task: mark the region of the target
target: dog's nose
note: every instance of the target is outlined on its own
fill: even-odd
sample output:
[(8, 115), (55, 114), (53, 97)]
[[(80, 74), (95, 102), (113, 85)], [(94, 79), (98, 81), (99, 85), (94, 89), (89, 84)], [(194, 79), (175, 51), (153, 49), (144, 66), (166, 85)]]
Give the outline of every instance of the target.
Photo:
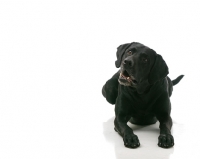
[(133, 61), (132, 61), (129, 59), (125, 59), (123, 63), (125, 67), (128, 67), (129, 68), (133, 66)]

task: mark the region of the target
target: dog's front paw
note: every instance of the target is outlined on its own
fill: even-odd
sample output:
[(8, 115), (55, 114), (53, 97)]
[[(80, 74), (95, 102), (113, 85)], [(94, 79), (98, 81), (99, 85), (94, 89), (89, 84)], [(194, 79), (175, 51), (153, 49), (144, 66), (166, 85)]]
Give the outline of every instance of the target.
[(158, 139), (158, 146), (164, 148), (169, 148), (174, 146), (174, 139), (172, 135), (168, 134), (160, 134), (159, 138)]
[(128, 135), (124, 135), (123, 139), (124, 143), (125, 146), (129, 148), (136, 148), (140, 146), (139, 140), (137, 136), (138, 135), (130, 134), (126, 134)]

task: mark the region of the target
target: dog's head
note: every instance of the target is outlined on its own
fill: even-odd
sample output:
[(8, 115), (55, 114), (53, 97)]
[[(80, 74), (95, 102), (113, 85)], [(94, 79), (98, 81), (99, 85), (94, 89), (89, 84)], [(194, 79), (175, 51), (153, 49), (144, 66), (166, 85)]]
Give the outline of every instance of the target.
[(166, 77), (168, 73), (168, 68), (166, 64), (161, 55), (158, 54), (153, 50), (148, 47), (143, 45), (143, 44), (132, 42), (134, 43), (129, 43), (121, 45), (117, 48), (117, 59), (115, 63), (117, 68), (121, 67), (121, 72), (118, 80), (121, 85), (129, 86), (134, 87), (136, 88), (138, 93), (141, 94), (145, 92), (149, 86)]

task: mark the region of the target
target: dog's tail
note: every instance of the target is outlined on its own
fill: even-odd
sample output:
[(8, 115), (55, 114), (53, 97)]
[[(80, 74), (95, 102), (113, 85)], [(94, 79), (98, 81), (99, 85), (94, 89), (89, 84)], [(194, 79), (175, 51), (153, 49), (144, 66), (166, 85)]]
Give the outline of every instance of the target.
[(177, 79), (172, 80), (173, 86), (179, 83), (179, 82), (184, 76), (185, 75), (181, 75), (176, 78)]

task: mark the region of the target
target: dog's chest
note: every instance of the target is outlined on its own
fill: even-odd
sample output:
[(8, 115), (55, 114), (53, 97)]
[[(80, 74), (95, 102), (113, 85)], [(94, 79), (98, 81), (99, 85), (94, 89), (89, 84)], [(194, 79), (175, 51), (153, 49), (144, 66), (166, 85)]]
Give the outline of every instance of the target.
[(154, 112), (154, 108), (156, 100), (156, 98), (150, 95), (140, 95), (136, 93), (132, 93), (134, 94), (131, 94), (130, 99), (132, 111), (134, 113), (142, 115), (152, 114)]

